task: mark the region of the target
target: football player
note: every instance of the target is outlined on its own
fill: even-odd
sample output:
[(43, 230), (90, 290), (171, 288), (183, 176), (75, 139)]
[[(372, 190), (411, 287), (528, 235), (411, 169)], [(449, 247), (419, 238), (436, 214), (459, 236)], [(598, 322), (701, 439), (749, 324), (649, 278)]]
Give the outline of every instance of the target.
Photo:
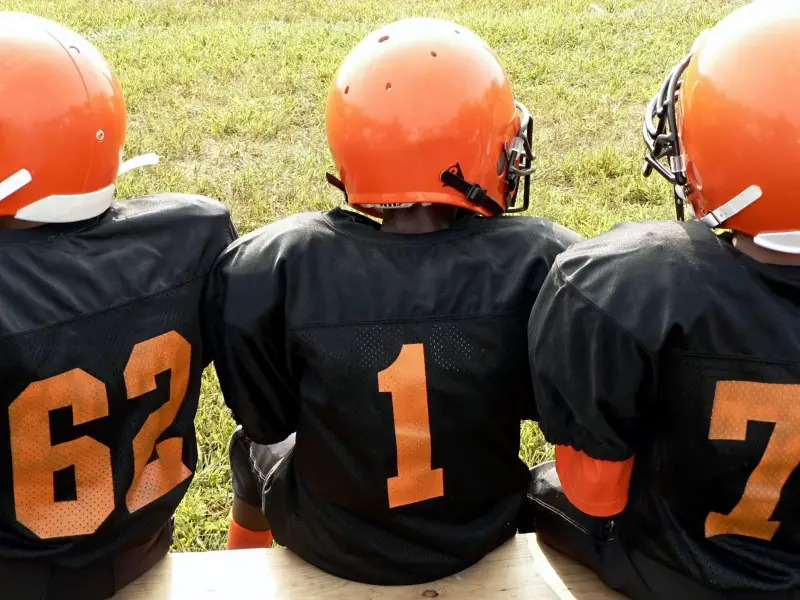
[(201, 374), (210, 357), (200, 326), (201, 292), (216, 256), (236, 237), (227, 210), (215, 201), (195, 196), (163, 195), (113, 202), (118, 173), (142, 161), (119, 165), (126, 131), (126, 107), (118, 80), (98, 50), (84, 38), (53, 22), (20, 13), (0, 13), (0, 308), (0, 553), (0, 596), (17, 600), (104, 599), (145, 571), (168, 552), (172, 536), (171, 517), (192, 479), (197, 457), (193, 419), (197, 407)]
[(341, 179), (329, 176), (353, 208), (381, 219), (382, 223), (348, 210), (296, 215), (268, 226), (234, 243), (219, 261), (208, 289), (213, 351), (225, 398), (243, 428), (231, 441), (235, 501), (229, 547), (260, 546), (275, 539), (315, 565), (338, 576), (376, 584), (406, 584), (436, 579), (466, 568), (515, 534), (530, 475), (518, 456), (520, 419), (534, 417), (525, 328), (537, 292), (556, 255), (578, 238), (572, 231), (536, 217), (500, 218), (502, 214), (527, 208), (528, 179), (533, 169), (530, 142), (532, 127), (528, 110), (515, 102), (507, 76), (490, 47), (465, 27), (441, 20), (415, 19), (389, 24), (365, 38), (344, 61), (331, 87), (327, 107), (327, 134)]
[(644, 131), (649, 149), (645, 174), (656, 170), (674, 186), (680, 221), (686, 212), (695, 217), (688, 221), (623, 224), (604, 235), (572, 247), (557, 260), (534, 307), (529, 326), (531, 366), (541, 426), (547, 439), (556, 444), (556, 461), (534, 468), (531, 494), (537, 532), (543, 540), (595, 569), (608, 584), (637, 599), (800, 599), (800, 211), (800, 51), (800, 4), (795, 0), (760, 0), (736, 11), (699, 39), (691, 53), (670, 75), (648, 109)]

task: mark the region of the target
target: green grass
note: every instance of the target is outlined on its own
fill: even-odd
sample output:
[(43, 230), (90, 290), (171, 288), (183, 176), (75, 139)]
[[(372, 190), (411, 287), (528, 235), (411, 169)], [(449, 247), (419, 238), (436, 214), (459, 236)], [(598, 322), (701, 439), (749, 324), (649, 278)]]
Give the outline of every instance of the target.
[[(122, 182), (121, 196), (167, 191), (202, 193), (227, 202), (242, 233), (294, 212), (331, 208), (341, 201), (340, 195), (324, 183), (324, 171), (334, 168), (325, 140), (324, 111), (327, 88), (340, 62), (357, 41), (376, 26), (406, 16), (437, 16), (457, 21), (483, 36), (498, 54), (513, 81), (517, 96), (530, 108), (536, 121), (536, 149), (539, 159), (531, 212), (563, 223), (585, 235), (597, 234), (619, 221), (671, 217), (672, 198), (665, 183), (641, 178), (641, 118), (644, 106), (670, 69), (687, 52), (699, 32), (745, 1), (739, 0), (506, 0), (57, 0), (2, 0), (2, 9), (30, 11), (65, 23), (90, 37), (113, 63), (125, 89), (130, 111), (128, 156), (155, 150), (164, 158), (160, 167), (135, 173)], [(178, 512), (176, 550), (204, 550), (223, 547), (230, 501), (226, 446), (233, 424), (223, 404), (213, 372), (206, 375), (198, 424), (201, 459), (195, 482)], [(532, 463), (551, 452), (534, 426), (523, 426), (523, 458)]]

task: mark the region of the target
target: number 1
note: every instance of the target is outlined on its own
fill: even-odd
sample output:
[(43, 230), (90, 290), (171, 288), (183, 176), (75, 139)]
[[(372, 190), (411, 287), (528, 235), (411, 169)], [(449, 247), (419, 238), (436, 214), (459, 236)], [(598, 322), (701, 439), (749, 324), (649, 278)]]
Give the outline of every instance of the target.
[(379, 391), (391, 393), (392, 397), (397, 453), (397, 476), (387, 480), (390, 509), (444, 496), (443, 469), (432, 469), (431, 435), (429, 418), (424, 349), (423, 344), (404, 345), (395, 362), (378, 375)]

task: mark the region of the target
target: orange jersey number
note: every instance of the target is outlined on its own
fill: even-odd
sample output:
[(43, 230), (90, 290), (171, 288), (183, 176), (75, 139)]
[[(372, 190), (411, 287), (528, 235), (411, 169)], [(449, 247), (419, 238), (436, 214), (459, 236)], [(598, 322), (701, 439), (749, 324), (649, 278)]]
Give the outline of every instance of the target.
[(403, 345), (399, 355), (392, 365), (378, 374), (379, 391), (391, 393), (393, 408), (397, 455), (397, 476), (387, 480), (390, 509), (444, 496), (443, 469), (432, 469), (431, 435), (429, 418), (424, 348), (423, 344)]
[(792, 473), (800, 464), (800, 385), (770, 384), (741, 381), (722, 381), (717, 383), (709, 437), (713, 440), (745, 440), (748, 421), (770, 422), (775, 424), (774, 430), (761, 460), (747, 482), (742, 498), (729, 514), (710, 513), (706, 519), (705, 528), (706, 537), (729, 534), (740, 535), (770, 541), (782, 523), (771, 520), (779, 501), (782, 489)]
[[(115, 508), (111, 453), (107, 446), (88, 436), (56, 445), (51, 445), (50, 412), (59, 408), (72, 407), (74, 426), (108, 416), (109, 406), (105, 384), (79, 368), (28, 386), (9, 406), (9, 421), (16, 519), (42, 539), (83, 535), (94, 533)], [(182, 461), (183, 439), (172, 438), (156, 443), (157, 439), (174, 420), (185, 396), (189, 380), (191, 346), (178, 332), (173, 331), (134, 346), (124, 374), (129, 401), (156, 389), (155, 376), (166, 371), (171, 371), (169, 401), (149, 416), (133, 442), (134, 476), (126, 497), (128, 510), (133, 513), (167, 493), (192, 474)], [(73, 467), (76, 486), (76, 499), (55, 501), (54, 472)], [(147, 464), (155, 449), (158, 459)]]

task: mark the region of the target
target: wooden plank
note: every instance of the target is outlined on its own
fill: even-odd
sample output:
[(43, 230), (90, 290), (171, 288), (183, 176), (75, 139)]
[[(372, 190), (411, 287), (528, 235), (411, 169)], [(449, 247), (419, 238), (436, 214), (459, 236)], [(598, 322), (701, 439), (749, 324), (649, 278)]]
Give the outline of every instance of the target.
[(535, 570), (558, 596), (560, 600), (625, 600), (626, 597), (607, 587), (594, 572), (566, 557), (557, 551), (539, 542), (534, 534), (526, 535)]
[(453, 576), (432, 583), (412, 586), (385, 587), (365, 585), (337, 578), (315, 568), (285, 549), (254, 550), (182, 554), (172, 554), (145, 575), (115, 596), (115, 600), (210, 600), (254, 597), (263, 600), (321, 599), (328, 600), (415, 600), (429, 598), (474, 600), (483, 599), (584, 600), (616, 599), (620, 597), (603, 586), (595, 575), (550, 550), (542, 551), (533, 536), (517, 536), (473, 567)]

